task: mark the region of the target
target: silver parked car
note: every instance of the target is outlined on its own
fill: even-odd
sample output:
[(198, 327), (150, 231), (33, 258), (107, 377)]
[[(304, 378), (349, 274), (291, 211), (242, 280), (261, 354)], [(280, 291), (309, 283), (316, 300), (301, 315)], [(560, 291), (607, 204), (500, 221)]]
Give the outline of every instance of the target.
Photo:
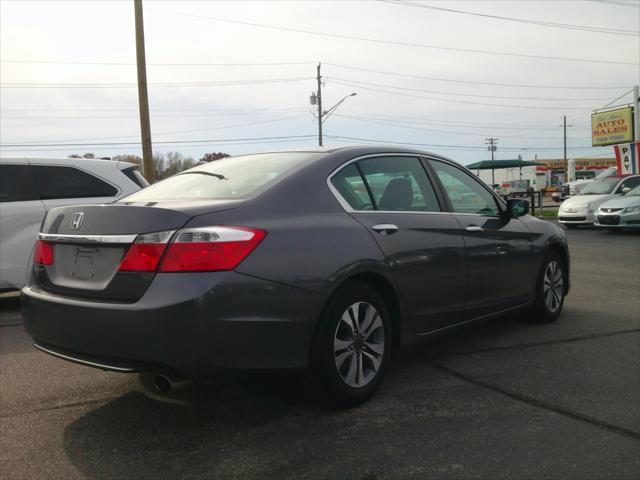
[(640, 228), (640, 185), (625, 194), (624, 196), (610, 200), (602, 204), (598, 210), (594, 225), (612, 230), (629, 229), (636, 229)]

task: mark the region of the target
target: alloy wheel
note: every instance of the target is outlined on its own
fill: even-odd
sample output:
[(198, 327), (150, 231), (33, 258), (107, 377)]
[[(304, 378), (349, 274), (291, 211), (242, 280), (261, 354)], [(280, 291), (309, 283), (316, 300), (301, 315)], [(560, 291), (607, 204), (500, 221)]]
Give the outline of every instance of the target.
[(545, 271), (543, 282), (543, 294), (546, 307), (550, 312), (555, 313), (560, 308), (562, 301), (562, 297), (564, 293), (564, 281), (562, 269), (559, 263), (556, 260), (549, 262)]
[(367, 302), (358, 302), (353, 304), (343, 313), (337, 326), (334, 337), (334, 357), (335, 365), (340, 377), (345, 384), (353, 388), (362, 388), (374, 379), (381, 365), (385, 350), (385, 335), (383, 323), (379, 313), (373, 305)]

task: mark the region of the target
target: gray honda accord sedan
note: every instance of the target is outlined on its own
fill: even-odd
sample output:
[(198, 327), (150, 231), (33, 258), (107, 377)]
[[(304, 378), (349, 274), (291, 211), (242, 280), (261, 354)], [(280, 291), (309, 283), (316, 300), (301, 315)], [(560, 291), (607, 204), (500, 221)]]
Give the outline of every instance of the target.
[(35, 248), (31, 281), (23, 290), (25, 326), (37, 349), (69, 361), (116, 372), (151, 372), (158, 388), (167, 391), (178, 381), (205, 378), (219, 368), (263, 369), (305, 368), (318, 396), (338, 406), (353, 406), (369, 398), (379, 388), (394, 349), (501, 314), (522, 309), (530, 320), (545, 324), (559, 318), (569, 286), (569, 256), (564, 232), (555, 224), (530, 217), (525, 200), (505, 202), (463, 166), (440, 156), (408, 149), (369, 146), (256, 154), (222, 159), (183, 172), (111, 204), (53, 208), (46, 216)]

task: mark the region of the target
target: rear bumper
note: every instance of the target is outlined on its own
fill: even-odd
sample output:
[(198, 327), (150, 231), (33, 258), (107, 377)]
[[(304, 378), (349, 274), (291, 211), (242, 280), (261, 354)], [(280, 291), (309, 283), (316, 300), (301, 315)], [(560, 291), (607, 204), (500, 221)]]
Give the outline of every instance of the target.
[(233, 272), (207, 272), (203, 273), (174, 273), (158, 274), (143, 297), (135, 303), (114, 303), (79, 300), (52, 294), (33, 286), (23, 288), (24, 320), (26, 329), (38, 348), (57, 357), (98, 368), (119, 371), (169, 370), (191, 379), (205, 376), (217, 368), (299, 368), (308, 364), (308, 350), (315, 326), (326, 298), (319, 294)]

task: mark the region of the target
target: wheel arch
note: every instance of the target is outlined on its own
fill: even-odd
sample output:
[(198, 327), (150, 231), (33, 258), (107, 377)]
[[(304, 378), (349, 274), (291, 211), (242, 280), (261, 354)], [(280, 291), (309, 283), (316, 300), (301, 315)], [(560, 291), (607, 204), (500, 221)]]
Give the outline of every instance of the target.
[(350, 276), (342, 280), (332, 291), (328, 297), (320, 314), (321, 319), (327, 307), (335, 295), (345, 285), (352, 282), (357, 282), (366, 284), (374, 288), (382, 297), (389, 311), (393, 335), (393, 349), (396, 350), (402, 345), (403, 341), (403, 323), (404, 314), (402, 305), (399, 294), (396, 289), (391, 280), (381, 273), (370, 271), (361, 271)]

